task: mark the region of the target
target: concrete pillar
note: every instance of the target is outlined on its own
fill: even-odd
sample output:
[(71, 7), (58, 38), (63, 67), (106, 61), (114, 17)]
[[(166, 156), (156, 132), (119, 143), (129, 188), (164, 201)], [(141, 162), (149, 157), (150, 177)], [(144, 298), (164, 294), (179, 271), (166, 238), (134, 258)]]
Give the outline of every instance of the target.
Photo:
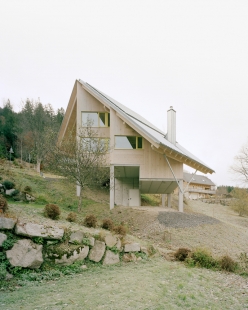
[(183, 212), (183, 192), (180, 190), (183, 190), (183, 180), (179, 180), (179, 184), (180, 188), (178, 190), (178, 208), (179, 212)]
[(115, 189), (114, 174), (114, 165), (110, 165), (110, 210), (114, 208), (115, 194)]
[(171, 194), (167, 194), (167, 207), (170, 208), (171, 208)]
[(162, 207), (165, 207), (165, 194), (160, 195), (162, 196)]

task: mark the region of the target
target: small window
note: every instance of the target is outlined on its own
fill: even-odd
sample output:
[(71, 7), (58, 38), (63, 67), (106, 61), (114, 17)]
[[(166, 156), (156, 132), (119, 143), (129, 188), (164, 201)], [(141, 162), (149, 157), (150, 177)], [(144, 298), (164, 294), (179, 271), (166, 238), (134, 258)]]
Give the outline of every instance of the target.
[(110, 127), (110, 113), (104, 112), (82, 112), (82, 125), (84, 128), (88, 124), (92, 127)]
[(142, 144), (142, 137), (130, 136), (115, 136), (115, 149), (142, 149), (143, 145)]

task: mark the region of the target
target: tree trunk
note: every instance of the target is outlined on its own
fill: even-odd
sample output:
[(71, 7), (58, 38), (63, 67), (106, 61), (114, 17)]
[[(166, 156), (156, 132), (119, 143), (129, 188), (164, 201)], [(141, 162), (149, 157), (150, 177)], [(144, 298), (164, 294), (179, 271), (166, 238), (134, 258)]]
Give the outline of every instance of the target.
[(37, 163), (36, 170), (39, 174), (40, 173), (40, 169), (41, 161), (40, 159), (37, 159)]
[(83, 195), (82, 187), (80, 187), (80, 192), (78, 204), (78, 212), (82, 211), (81, 210), (82, 205)]

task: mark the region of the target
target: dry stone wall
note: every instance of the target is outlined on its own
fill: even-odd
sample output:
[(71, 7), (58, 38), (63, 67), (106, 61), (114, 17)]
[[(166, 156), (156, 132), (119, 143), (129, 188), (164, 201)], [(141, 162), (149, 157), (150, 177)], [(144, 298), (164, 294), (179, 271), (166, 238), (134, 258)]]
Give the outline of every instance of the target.
[[(77, 231), (70, 233), (65, 233), (64, 229), (54, 226), (49, 226), (26, 222), (17, 221), (9, 218), (0, 217), (0, 251), (5, 251), (11, 267), (19, 267), (35, 269), (40, 268), (43, 262), (47, 260), (59, 265), (64, 266), (72, 264), (77, 261), (87, 259), (93, 262), (100, 263), (107, 265), (120, 263), (122, 256), (124, 261), (135, 261), (136, 257), (135, 252), (140, 252), (147, 253), (147, 248), (143, 247), (141, 251), (140, 243), (127, 242), (122, 245), (121, 237), (117, 235), (113, 235), (109, 232), (93, 236), (82, 231)], [(4, 244), (12, 233), (18, 239), (11, 248), (5, 250)]]

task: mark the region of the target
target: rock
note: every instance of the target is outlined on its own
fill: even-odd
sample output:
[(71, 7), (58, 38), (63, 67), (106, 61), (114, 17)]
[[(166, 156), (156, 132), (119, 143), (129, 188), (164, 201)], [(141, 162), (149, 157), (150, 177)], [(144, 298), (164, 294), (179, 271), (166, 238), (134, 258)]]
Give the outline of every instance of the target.
[(121, 241), (118, 237), (117, 239), (116, 248), (119, 250), (121, 250), (122, 246), (121, 248)]
[(115, 246), (117, 242), (117, 238), (114, 236), (110, 234), (106, 236), (105, 237), (104, 239), (106, 246), (110, 247), (114, 247)]
[(8, 189), (10, 190), (6, 190), (5, 193), (6, 195), (10, 196), (14, 193), (12, 192), (15, 192), (15, 189)]
[(13, 278), (13, 275), (7, 272), (6, 276), (5, 277), (6, 282), (7, 281)]
[(87, 266), (85, 265), (83, 265), (79, 268), (83, 269), (87, 269)]
[(124, 263), (125, 262), (129, 262), (134, 261), (134, 263), (137, 259), (134, 253), (128, 253), (124, 254), (122, 259)]
[(145, 253), (148, 257), (149, 255), (149, 253), (147, 248), (143, 246), (141, 246), (141, 252)]
[(89, 241), (89, 245), (93, 247), (95, 244), (95, 238), (93, 237), (88, 237)]
[(124, 248), (124, 252), (139, 252), (140, 250), (140, 244), (138, 243), (128, 243), (130, 244), (125, 244)]
[(106, 253), (105, 257), (103, 261), (103, 265), (108, 265), (115, 264), (120, 262), (119, 255), (118, 253), (116, 254), (113, 252), (109, 250), (107, 250)]
[(70, 265), (74, 263), (75, 261), (82, 260), (87, 257), (87, 256), (89, 252), (89, 246), (83, 246), (85, 247), (81, 247), (77, 250), (74, 250), (73, 254), (71, 256), (67, 257), (67, 254), (64, 254), (61, 259), (55, 259), (55, 263), (64, 266)]
[(77, 243), (81, 244), (83, 240), (84, 237), (84, 233), (80, 231), (75, 231), (77, 232), (73, 232), (70, 236), (70, 238), (69, 242), (72, 243)]
[(11, 230), (13, 229), (16, 222), (16, 220), (10, 218), (0, 217), (0, 229), (4, 229)]
[(25, 199), (28, 201), (34, 202), (36, 200), (35, 197), (31, 196), (30, 194), (26, 193), (25, 195)]
[(14, 266), (26, 267), (34, 269), (39, 268), (43, 262), (42, 251), (43, 246), (41, 245), (36, 244), (30, 240), (26, 239), (23, 239), (16, 242), (11, 250), (6, 251), (7, 258), (8, 258), (11, 265)]
[(95, 243), (95, 244), (91, 250), (90, 251), (89, 258), (91, 261), (98, 262), (101, 260), (104, 254), (105, 250), (105, 243), (101, 241), (96, 240)]
[(2, 246), (3, 242), (7, 239), (7, 235), (3, 234), (5, 233), (0, 233), (0, 248)]
[(15, 230), (15, 234), (20, 235), (32, 237), (41, 237), (45, 239), (54, 239), (58, 240), (62, 239), (64, 232), (64, 230), (55, 226), (47, 226), (38, 224), (30, 223), (22, 223), (20, 222), (16, 224)]

